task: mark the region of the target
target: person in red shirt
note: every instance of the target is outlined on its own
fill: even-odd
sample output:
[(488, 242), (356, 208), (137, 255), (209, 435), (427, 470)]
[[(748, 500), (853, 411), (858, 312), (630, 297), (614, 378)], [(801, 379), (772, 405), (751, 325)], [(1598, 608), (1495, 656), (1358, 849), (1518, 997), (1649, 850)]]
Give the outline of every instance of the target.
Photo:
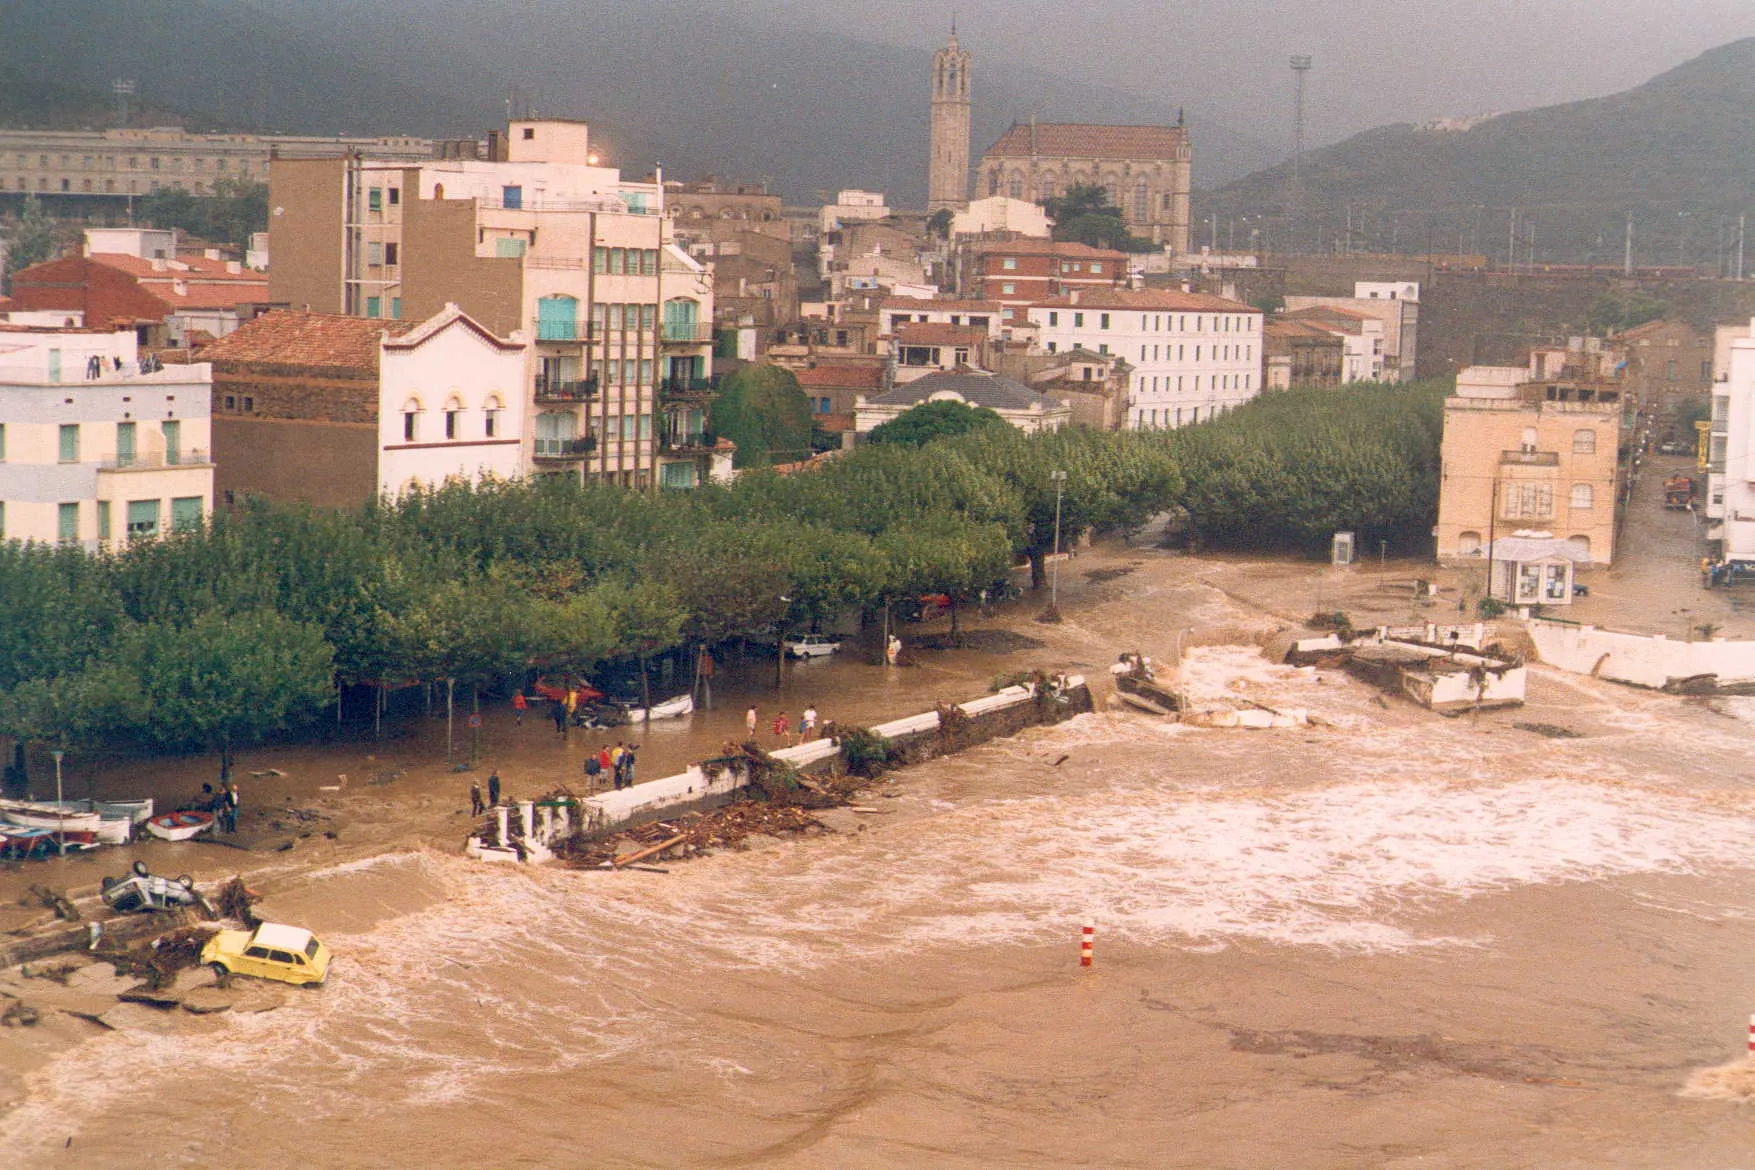
[(515, 692), (511, 701), (515, 716), (515, 723), (521, 726), (524, 713), (528, 705), (524, 693), (520, 690)]
[(785, 739), (789, 738), (790, 722), (786, 712), (782, 710), (775, 718), (772, 724), (772, 732), (776, 738)]

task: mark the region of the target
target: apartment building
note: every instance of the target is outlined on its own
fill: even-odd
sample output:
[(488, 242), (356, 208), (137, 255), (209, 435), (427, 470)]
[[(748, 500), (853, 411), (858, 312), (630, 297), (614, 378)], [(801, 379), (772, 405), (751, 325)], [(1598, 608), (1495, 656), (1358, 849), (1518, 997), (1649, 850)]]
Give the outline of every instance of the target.
[(1039, 345), (1048, 353), (1081, 348), (1100, 354), (1116, 354), (1132, 367), (1126, 425), (1133, 429), (1172, 428), (1208, 420), (1254, 397), (1262, 389), (1262, 312), (1246, 304), (1213, 295), (1158, 289), (1115, 289), (1080, 291), (1030, 307), (1029, 319), (1039, 327)]
[(1342, 384), (1346, 343), (1344, 334), (1319, 323), (1277, 316), (1265, 319), (1263, 325), (1264, 389), (1332, 388)]
[(0, 192), (91, 202), (115, 201), (177, 187), (198, 195), (211, 193), (215, 183), (229, 179), (261, 182), (267, 178), (270, 159), (327, 156), (356, 152), (375, 158), (412, 161), (430, 158), (436, 153), (433, 140), (401, 136), (369, 137), (272, 136), (223, 133), (194, 133), (173, 127), (76, 131), (0, 129)]
[(965, 297), (1000, 303), (1002, 321), (1024, 321), (1029, 307), (1076, 291), (1114, 288), (1127, 283), (1128, 254), (1078, 243), (1031, 238), (1013, 238), (1002, 240), (973, 239), (959, 247), (958, 286)]
[(1285, 298), (1287, 314), (1292, 316), (1299, 310), (1321, 307), (1348, 311), (1379, 321), (1382, 346), (1378, 364), (1380, 368), (1371, 379), (1395, 383), (1412, 380), (1416, 375), (1420, 294), (1420, 285), (1414, 281), (1355, 282), (1354, 295), (1350, 297), (1313, 296), (1289, 296)]
[(1563, 540), (1587, 563), (1610, 565), (1614, 555), (1615, 515), (1621, 484), (1620, 442), (1623, 410), (1620, 387), (1600, 379), (1576, 378), (1544, 367), (1538, 355), (1528, 367), (1469, 367), (1458, 373), (1456, 394), (1446, 400), (1436, 553), (1440, 561), (1465, 563), (1485, 556), (1489, 543), (1526, 531)]
[(1625, 364), (1622, 376), (1628, 393), (1636, 396), (1640, 407), (1656, 416), (1673, 419), (1685, 404), (1705, 402), (1710, 396), (1713, 379), (1714, 334), (1695, 328), (1684, 321), (1659, 319), (1625, 330), (1608, 340)]
[(650, 182), (624, 181), (618, 169), (598, 165), (584, 122), (531, 118), (490, 135), (485, 159), (453, 158), (413, 165), (358, 156), (276, 160), (270, 172), (274, 264), (269, 287), (274, 301), (313, 311), (392, 320), (426, 320), (452, 303), (497, 337), (530, 330), (525, 393), (531, 425), (524, 438), (528, 462), (540, 474), (596, 478), (632, 486), (690, 487), (729, 472), (730, 446), (706, 434), (705, 417), (711, 394), (713, 279), (711, 269), (676, 246), (661, 176)]
[(160, 366), (151, 357), (142, 360), (133, 331), (8, 325), (0, 329), (0, 539), (76, 544), (90, 551), (113, 550), (130, 540), (149, 539), (177, 529), (198, 526), (212, 509), (214, 467), (209, 454), (210, 368), (204, 364)]
[(1340, 382), (1345, 383), (1386, 381), (1387, 347), (1382, 319), (1350, 308), (1328, 305), (1287, 309), (1280, 319), (1286, 322), (1318, 327), (1339, 338), (1341, 342)]

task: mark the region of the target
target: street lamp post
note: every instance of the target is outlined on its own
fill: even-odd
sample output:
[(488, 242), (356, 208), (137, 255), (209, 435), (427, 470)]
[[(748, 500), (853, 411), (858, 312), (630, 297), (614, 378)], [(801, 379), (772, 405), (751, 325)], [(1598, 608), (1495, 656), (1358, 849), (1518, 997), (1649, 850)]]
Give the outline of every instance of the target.
[(62, 763), (64, 756), (64, 750), (56, 749), (51, 752), (55, 766), (56, 796), (57, 811), (60, 821), (60, 831), (58, 835), (60, 852), (64, 856), (66, 852), (65, 825), (65, 810), (62, 804), (63, 797), (62, 784)]
[(1058, 574), (1060, 554), (1061, 522), (1063, 492), (1067, 474), (1063, 469), (1050, 472), (1050, 477), (1056, 487), (1056, 499), (1053, 552), (1053, 562), (1051, 570), (1051, 600), (1049, 612), (1056, 621), (1059, 617), (1058, 610)]

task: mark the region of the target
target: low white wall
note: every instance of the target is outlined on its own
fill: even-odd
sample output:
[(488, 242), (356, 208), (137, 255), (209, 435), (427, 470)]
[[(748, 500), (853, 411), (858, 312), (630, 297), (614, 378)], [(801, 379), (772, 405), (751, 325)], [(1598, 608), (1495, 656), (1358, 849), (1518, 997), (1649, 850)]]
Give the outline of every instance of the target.
[[(729, 767), (715, 778), (708, 778), (697, 764), (682, 773), (581, 799), (580, 803), (586, 831), (595, 833), (610, 830), (620, 825), (662, 814), (664, 810), (727, 797), (746, 784), (748, 777), (742, 766)], [(826, 738), (772, 751), (773, 757), (801, 770), (839, 754), (838, 746)], [(957, 705), (967, 715), (974, 716), (1032, 701), (1033, 693), (1028, 686), (1016, 686)], [(936, 710), (874, 726), (870, 730), (890, 740), (903, 735), (936, 730), (940, 723)], [(1067, 681), (1069, 688), (1083, 685), (1083, 677), (1071, 676)]]
[(1639, 635), (1533, 619), (1526, 624), (1543, 662), (1569, 671), (1656, 689), (1671, 681), (1703, 674), (1715, 674), (1722, 684), (1755, 681), (1755, 642), (1718, 640), (1686, 642), (1659, 635)]

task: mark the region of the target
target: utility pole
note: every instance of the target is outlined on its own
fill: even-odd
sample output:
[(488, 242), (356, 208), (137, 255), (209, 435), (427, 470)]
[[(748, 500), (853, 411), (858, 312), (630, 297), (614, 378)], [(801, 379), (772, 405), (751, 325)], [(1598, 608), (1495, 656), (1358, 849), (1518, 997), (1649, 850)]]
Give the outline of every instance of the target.
[(1293, 224), (1293, 251), (1301, 251), (1306, 245), (1304, 235), (1305, 197), (1302, 172), (1305, 126), (1305, 98), (1306, 78), (1314, 63), (1310, 55), (1294, 55), (1289, 59), (1295, 82), (1293, 140), (1293, 179), (1292, 202)]
[(1049, 610), (1052, 620), (1059, 621), (1058, 604), (1058, 572), (1060, 560), (1060, 544), (1062, 501), (1067, 473), (1063, 470), (1055, 470), (1049, 474), (1056, 487), (1056, 499), (1053, 553), (1051, 572), (1051, 601)]
[(1623, 275), (1631, 277), (1633, 268), (1633, 219), (1630, 210), (1626, 216)]

